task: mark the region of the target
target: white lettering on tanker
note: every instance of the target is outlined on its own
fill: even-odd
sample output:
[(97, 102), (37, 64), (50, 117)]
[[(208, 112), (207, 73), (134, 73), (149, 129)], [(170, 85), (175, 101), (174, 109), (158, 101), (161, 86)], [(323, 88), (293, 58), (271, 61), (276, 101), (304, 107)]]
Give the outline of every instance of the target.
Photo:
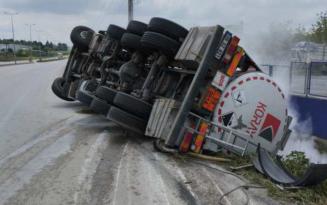
[(256, 134), (259, 129), (259, 127), (262, 122), (266, 112), (267, 105), (259, 101), (255, 111), (254, 112), (252, 119), (250, 122), (250, 125), (248, 125), (247, 130), (246, 132), (252, 136)]

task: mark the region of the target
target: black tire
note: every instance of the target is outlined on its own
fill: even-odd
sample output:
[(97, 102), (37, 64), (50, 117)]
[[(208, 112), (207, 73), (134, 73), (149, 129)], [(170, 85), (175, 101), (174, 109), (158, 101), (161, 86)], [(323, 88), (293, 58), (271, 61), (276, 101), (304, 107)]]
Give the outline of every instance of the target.
[(139, 134), (144, 135), (145, 130), (146, 128), (147, 122), (138, 117), (124, 111), (112, 105), (107, 115), (107, 119), (108, 119), (129, 130)]
[(116, 25), (110, 24), (107, 30), (107, 34), (110, 38), (120, 41), (123, 35), (126, 31), (125, 29), (121, 27)]
[(146, 31), (148, 32), (145, 32), (141, 39), (141, 45), (146, 48), (155, 50), (160, 51), (168, 57), (173, 58), (176, 54), (177, 53), (180, 46), (180, 43), (162, 34), (154, 32)]
[(148, 120), (149, 117), (151, 113), (152, 107), (152, 105), (137, 98), (133, 96), (122, 92), (118, 92), (115, 97), (114, 101), (114, 105), (126, 111), (139, 117), (143, 119)]
[(76, 99), (82, 103), (87, 106), (91, 106), (90, 105), (93, 99), (93, 97), (92, 93), (88, 91), (84, 91), (78, 90), (76, 93)]
[(87, 27), (83, 26), (77, 26), (72, 30), (71, 35), (70, 37), (73, 44), (81, 51), (87, 51), (89, 47), (89, 45), (92, 39), (94, 32), (93, 30)]
[(147, 32), (147, 29), (148, 25), (142, 22), (137, 21), (133, 20), (134, 21), (130, 21), (128, 25), (126, 31), (141, 36), (143, 35), (146, 30)]
[(111, 88), (105, 86), (101, 86), (97, 88), (95, 93), (96, 97), (97, 97), (109, 103), (110, 104), (112, 104), (117, 93), (117, 91)]
[(90, 105), (90, 108), (97, 113), (102, 115), (106, 116), (111, 106), (110, 104), (109, 104), (105, 101), (101, 99), (94, 96), (92, 101)]
[(124, 33), (124, 34), (121, 39), (121, 46), (126, 49), (129, 50), (141, 50), (141, 36), (131, 33)]
[(59, 77), (54, 80), (51, 87), (54, 94), (58, 97), (66, 101), (74, 101), (74, 99), (70, 98), (66, 95), (68, 95), (69, 86), (70, 84), (65, 81), (62, 77)]
[(166, 19), (157, 17), (155, 17), (151, 19), (148, 26), (148, 30), (151, 31), (160, 33), (165, 35), (171, 38), (180, 42), (181, 42), (184, 40), (188, 33), (188, 30), (185, 28), (176, 23)]

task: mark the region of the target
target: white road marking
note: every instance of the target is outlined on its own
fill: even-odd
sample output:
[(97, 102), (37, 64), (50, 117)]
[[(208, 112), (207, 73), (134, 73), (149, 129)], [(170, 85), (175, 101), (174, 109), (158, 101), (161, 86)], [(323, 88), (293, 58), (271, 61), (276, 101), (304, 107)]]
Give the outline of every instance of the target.
[(95, 142), (90, 148), (88, 152), (85, 160), (84, 163), (81, 168), (81, 172), (78, 178), (78, 180), (79, 190), (76, 191), (74, 195), (74, 204), (80, 204), (79, 202), (84, 199), (84, 201), (85, 199), (87, 204), (90, 204), (91, 197), (89, 193), (92, 187), (93, 177), (101, 160), (103, 151), (107, 148), (108, 144), (108, 132), (104, 132), (100, 134), (99, 135)]
[(128, 142), (127, 142), (123, 149), (122, 156), (120, 160), (119, 165), (117, 169), (117, 176), (115, 180), (114, 190), (113, 201), (113, 205), (117, 204), (116, 203), (117, 197), (117, 192), (119, 184), (119, 180), (121, 171), (122, 163), (124, 159), (126, 152), (127, 152)]
[[(110, 204), (127, 204), (125, 205), (134, 204), (153, 204), (153, 203), (165, 205), (170, 205), (171, 203), (169, 196), (169, 190), (164, 182), (160, 173), (156, 168), (151, 159), (149, 159), (147, 155), (140, 151), (133, 144), (129, 143), (125, 148), (123, 152), (123, 157), (120, 162), (118, 167), (116, 180), (113, 192), (114, 193), (113, 200)], [(173, 200), (176, 197), (172, 194)], [(177, 203), (172, 202), (173, 205)]]

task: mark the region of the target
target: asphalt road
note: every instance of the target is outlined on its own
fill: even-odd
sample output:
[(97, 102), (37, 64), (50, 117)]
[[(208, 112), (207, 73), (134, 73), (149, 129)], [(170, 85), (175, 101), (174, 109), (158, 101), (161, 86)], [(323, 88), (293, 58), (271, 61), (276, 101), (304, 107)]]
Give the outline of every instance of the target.
[[(248, 182), (226, 173), (220, 165), (208, 163), (201, 165), (192, 160), (164, 154), (154, 151), (151, 139), (135, 136), (127, 133), (121, 128), (102, 117), (94, 114), (77, 102), (65, 102), (53, 95), (50, 88), (53, 79), (61, 74), (66, 61), (55, 62), (12, 66), (0, 68), (0, 173), (0, 204), (29, 204), (33, 205), (62, 204), (192, 204), (217, 204), (222, 194)], [(245, 204), (249, 200), (251, 204), (279, 204), (266, 196), (266, 189), (238, 189), (222, 199), (222, 204)]]

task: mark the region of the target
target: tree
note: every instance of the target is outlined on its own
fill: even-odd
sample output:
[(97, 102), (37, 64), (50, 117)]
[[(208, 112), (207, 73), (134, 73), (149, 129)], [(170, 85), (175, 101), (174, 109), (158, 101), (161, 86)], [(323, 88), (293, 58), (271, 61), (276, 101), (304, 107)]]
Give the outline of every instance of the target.
[(317, 43), (322, 43), (326, 44), (327, 42), (327, 10), (326, 12), (322, 12), (318, 14), (318, 19), (316, 23), (312, 26), (311, 40)]
[(317, 43), (327, 44), (327, 10), (326, 12), (322, 12), (318, 14), (317, 15), (318, 18), (315, 24), (313, 24), (311, 29), (307, 31), (306, 30), (304, 27), (299, 26), (294, 35), (294, 39), (292, 39), (296, 42), (301, 41), (311, 41)]
[(67, 44), (63, 43), (58, 43), (56, 48), (58, 48), (55, 50), (62, 51), (67, 51), (68, 49), (68, 48)]

